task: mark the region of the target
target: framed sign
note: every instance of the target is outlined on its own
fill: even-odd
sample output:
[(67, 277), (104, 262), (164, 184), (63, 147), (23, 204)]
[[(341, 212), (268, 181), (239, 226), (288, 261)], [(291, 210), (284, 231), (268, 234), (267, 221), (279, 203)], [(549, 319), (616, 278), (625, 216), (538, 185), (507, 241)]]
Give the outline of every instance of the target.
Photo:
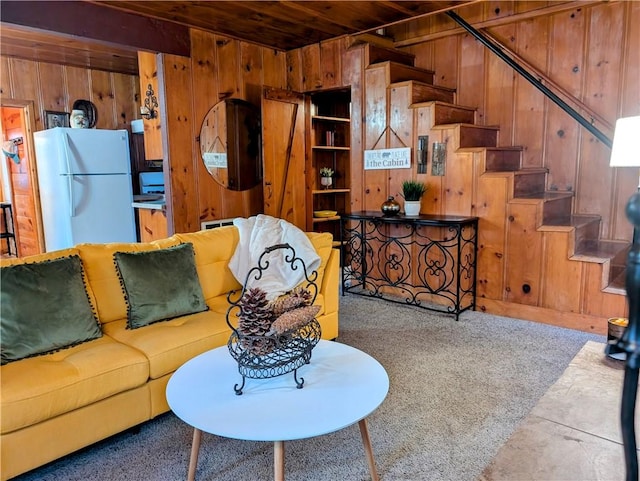
[(221, 152), (206, 152), (202, 154), (204, 162), (207, 168), (227, 168), (228, 164), (227, 163), (227, 153)]
[(411, 164), (411, 148), (395, 148), (391, 149), (365, 150), (364, 155), (364, 170), (398, 169), (410, 168)]
[(68, 112), (50, 111), (46, 110), (45, 113), (44, 123), (46, 129), (57, 127), (70, 127), (70, 115)]

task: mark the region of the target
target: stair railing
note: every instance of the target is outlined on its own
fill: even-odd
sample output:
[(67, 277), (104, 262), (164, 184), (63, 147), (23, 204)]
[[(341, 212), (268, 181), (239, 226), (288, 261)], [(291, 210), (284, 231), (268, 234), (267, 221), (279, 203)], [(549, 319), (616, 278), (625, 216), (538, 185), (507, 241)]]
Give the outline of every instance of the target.
[(610, 148), (612, 147), (612, 141), (591, 122), (570, 106), (550, 89), (523, 67), (504, 52), (503, 48), (490, 39), (472, 26), (456, 13), (452, 11), (448, 11), (444, 13), (453, 20), (511, 67), (519, 74), (533, 85), (592, 134), (605, 145)]

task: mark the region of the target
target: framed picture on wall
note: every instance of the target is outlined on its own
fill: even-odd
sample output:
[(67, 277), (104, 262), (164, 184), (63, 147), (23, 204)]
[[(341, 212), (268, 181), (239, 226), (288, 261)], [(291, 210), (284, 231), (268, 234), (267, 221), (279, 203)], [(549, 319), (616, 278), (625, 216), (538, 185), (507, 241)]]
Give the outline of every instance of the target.
[(70, 127), (70, 114), (67, 112), (49, 111), (45, 111), (45, 116), (44, 120), (45, 128), (48, 129), (56, 127)]

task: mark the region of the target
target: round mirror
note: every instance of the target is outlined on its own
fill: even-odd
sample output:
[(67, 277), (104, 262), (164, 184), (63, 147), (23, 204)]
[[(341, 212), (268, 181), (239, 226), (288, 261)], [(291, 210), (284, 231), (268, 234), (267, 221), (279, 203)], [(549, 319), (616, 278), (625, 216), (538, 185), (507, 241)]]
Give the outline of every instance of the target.
[(204, 118), (200, 134), (200, 147), (202, 159), (208, 171), (217, 182), (224, 187), (233, 190), (246, 190), (262, 183), (262, 172), (260, 150), (260, 117), (259, 110), (250, 103), (240, 99), (225, 99), (212, 107)]

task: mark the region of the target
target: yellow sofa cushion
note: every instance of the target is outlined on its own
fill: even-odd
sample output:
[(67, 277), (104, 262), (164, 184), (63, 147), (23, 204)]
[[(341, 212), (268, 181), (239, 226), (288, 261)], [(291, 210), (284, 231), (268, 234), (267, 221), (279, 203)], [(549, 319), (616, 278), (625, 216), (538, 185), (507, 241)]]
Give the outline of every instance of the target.
[(103, 324), (125, 318), (127, 314), (127, 306), (115, 265), (113, 256), (114, 252), (136, 252), (160, 249), (177, 245), (181, 242), (175, 237), (168, 238), (148, 243), (119, 243), (97, 244), (86, 243), (76, 246), (82, 259), (88, 281), (95, 297), (95, 305), (99, 320)]
[(2, 366), (2, 375), (0, 381), (1, 402), (0, 406), (2, 434), (14, 431), (93, 403), (119, 393), (145, 384), (149, 376), (149, 362), (142, 353), (120, 343), (107, 336), (54, 353), (22, 360)]
[(216, 297), (241, 287), (228, 267), (229, 260), (233, 255), (239, 240), (238, 229), (232, 225), (191, 233), (179, 233), (174, 236), (182, 242), (191, 242), (194, 247), (196, 268), (202, 288), (204, 297), (207, 302)]
[(125, 319), (108, 323), (102, 326), (104, 333), (125, 344), (143, 353), (149, 361), (149, 368), (150, 378), (156, 379), (174, 371), (187, 361), (197, 355), (214, 348), (226, 344), (231, 331), (228, 327), (224, 315), (210, 311), (204, 311), (134, 329), (127, 329)]
[(310, 241), (320, 257), (321, 261), (320, 265), (317, 270), (318, 276), (315, 282), (318, 288), (318, 292), (320, 291), (324, 277), (324, 273), (331, 253), (333, 238), (332, 234), (328, 233), (323, 233), (307, 232), (306, 234)]
[[(196, 255), (196, 266), (206, 301), (211, 306), (210, 301), (215, 298), (232, 290), (241, 288), (240, 282), (236, 280), (228, 266), (229, 261), (233, 255), (239, 241), (238, 229), (234, 226), (227, 226), (193, 233), (177, 234), (173, 236), (183, 242), (192, 242)], [(333, 236), (329, 233), (319, 233), (310, 232), (306, 234), (321, 259), (316, 283), (320, 289), (324, 275), (324, 271), (331, 253)]]

